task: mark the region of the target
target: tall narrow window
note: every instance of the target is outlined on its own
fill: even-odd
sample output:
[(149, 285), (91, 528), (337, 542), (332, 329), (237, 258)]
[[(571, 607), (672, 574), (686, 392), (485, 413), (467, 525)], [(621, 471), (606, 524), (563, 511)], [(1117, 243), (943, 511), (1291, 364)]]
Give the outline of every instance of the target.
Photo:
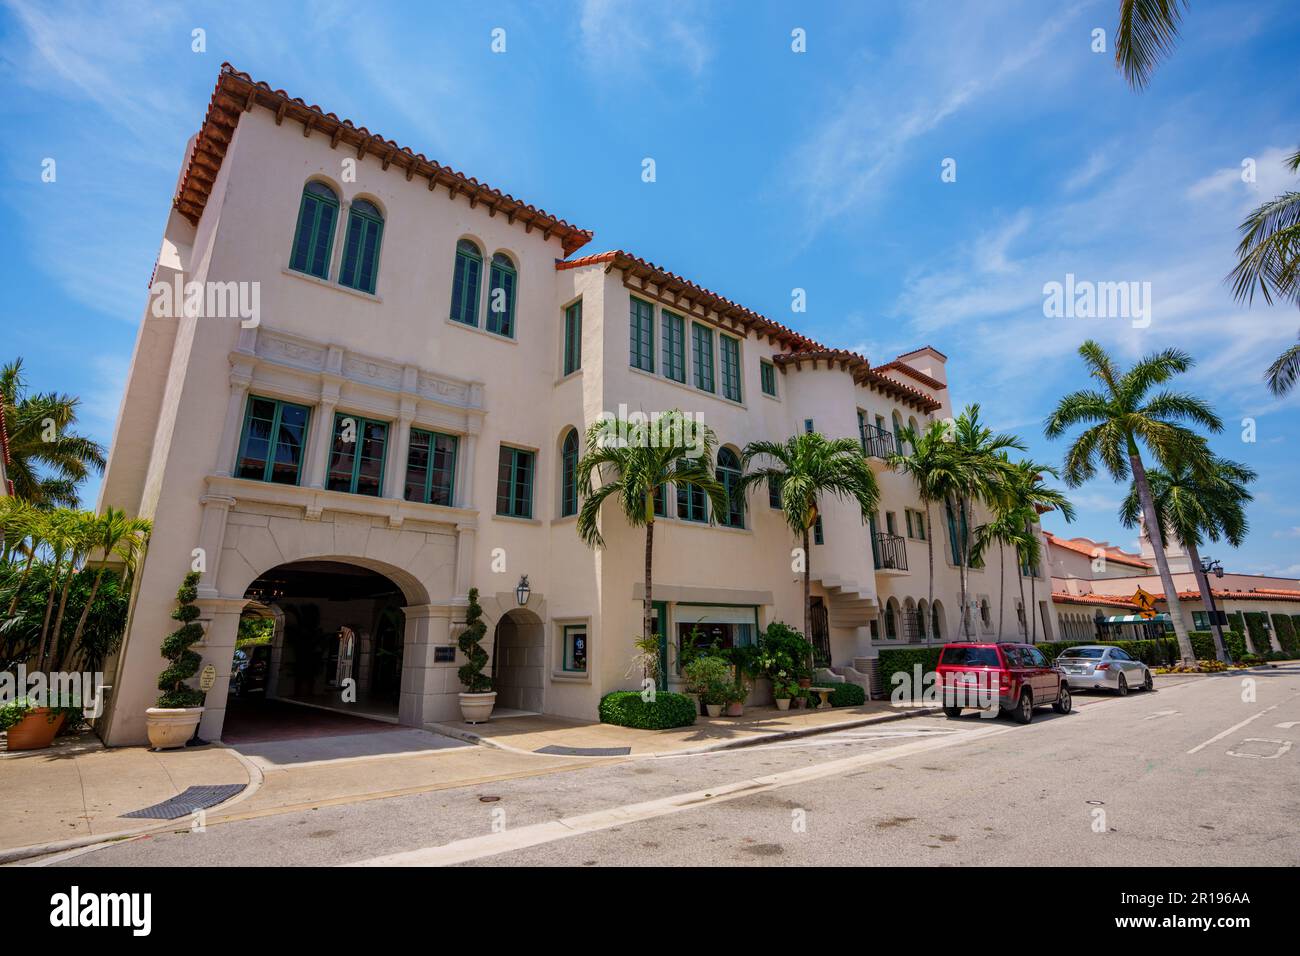
[(712, 330), (700, 324), (692, 324), (692, 345), (695, 388), (710, 392), (715, 391), (714, 370), (713, 337)]
[(677, 499), (677, 518), (688, 521), (703, 522), (708, 522), (708, 502), (706, 493), (696, 485), (685, 481), (677, 481), (676, 485)]
[(767, 485), (769, 501), (769, 506), (774, 509), (782, 509), (782, 491), (780, 482), (775, 477), (769, 476), (767, 480)]
[(576, 429), (570, 428), (563, 441), (561, 455), (561, 516), (567, 517), (578, 513), (578, 483), (579, 439)]
[(565, 308), (564, 319), (563, 374), (567, 376), (581, 368), (582, 314), (582, 301), (578, 300)]
[(407, 500), (439, 505), (452, 506), (454, 501), (454, 480), (458, 442), (456, 437), (420, 429), (411, 429), (404, 496)]
[(892, 416), (893, 433), (896, 451), (901, 455), (904, 451), (902, 437), (902, 425), (900, 417), (896, 411)]
[(760, 360), (760, 371), (761, 387), (764, 394), (774, 397), (777, 395), (776, 376), (774, 364), (765, 360)]
[(452, 294), (450, 318), (454, 321), (476, 327), (478, 323), (478, 306), (482, 264), (482, 254), (474, 243), (465, 239), (457, 242), (452, 288)]
[(303, 190), (290, 261), (290, 269), (322, 279), (328, 278), (333, 236), (339, 208), (339, 198), (329, 186), (317, 181), (307, 182)]
[(740, 344), (738, 340), (729, 336), (719, 336), (721, 367), (722, 393), (725, 398), (737, 402), (741, 402)]
[(728, 507), (725, 513), (719, 515), (719, 523), (726, 527), (737, 528), (744, 528), (744, 500), (739, 487), (741, 475), (741, 467), (739, 459), (731, 449), (722, 447), (717, 454), (716, 477), (726, 492), (728, 499)]
[(653, 307), (650, 303), (631, 296), (630, 303), (630, 366), (649, 372), (654, 372), (653, 350), (654, 346), (653, 323)]
[(490, 274), (488, 305), (486, 327), (488, 331), (508, 337), (514, 337), (515, 331), (514, 321), (517, 283), (517, 275), (513, 262), (505, 254), (497, 253), (492, 258)]
[(499, 460), (496, 514), (506, 516), (532, 518), (532, 494), (535, 454), (531, 452), (502, 445), (500, 449)]
[(662, 357), (664, 376), (678, 382), (685, 383), (686, 379), (684, 323), (683, 317), (667, 310), (662, 310)]
[(821, 546), (825, 543), (823, 522), (820, 513), (815, 520), (813, 530), (813, 544)]
[(338, 413), (335, 418), (333, 439), (326, 484), (327, 489), (377, 497), (381, 494), (388, 424), (345, 413)]
[(358, 200), (352, 203), (349, 213), (343, 260), (339, 278), (340, 285), (370, 293), (375, 292), (383, 226), (382, 214), (374, 204), (365, 200)]
[(255, 396), (249, 399), (235, 474), (239, 478), (293, 485), (299, 483), (310, 409), (304, 406)]

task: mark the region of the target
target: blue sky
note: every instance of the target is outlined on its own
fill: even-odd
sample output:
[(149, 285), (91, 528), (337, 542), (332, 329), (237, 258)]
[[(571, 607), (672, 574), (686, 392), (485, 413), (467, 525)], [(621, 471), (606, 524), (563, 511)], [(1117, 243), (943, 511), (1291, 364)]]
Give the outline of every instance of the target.
[[(926, 343), (947, 353), (955, 402), (980, 401), (993, 424), (1022, 434), (1036, 458), (1059, 463), (1064, 445), (1043, 440), (1040, 424), (1060, 394), (1086, 384), (1075, 348), (1093, 336), (1125, 360), (1176, 344), (1200, 360), (1182, 384), (1212, 401), (1229, 427), (1213, 441), (1218, 452), (1258, 469), (1251, 538), (1244, 549), (1206, 548), (1236, 570), (1300, 575), (1300, 503), (1295, 472), (1300, 397), (1273, 400), (1261, 384), (1262, 371), (1300, 330), (1296, 309), (1236, 306), (1222, 280), (1232, 266), (1237, 224), (1251, 207), (1298, 183), (1281, 161), (1300, 144), (1300, 8), (1288, 1), (1193, 2), (1178, 49), (1143, 94), (1129, 91), (1106, 54), (1091, 52), (1093, 29), (1113, 30), (1119, 0), (1088, 2), (766, 4), (673, 3), (629, 17), (614, 2), (426, 4), (53, 4), (14, 0), (0, 7), (0, 68), (8, 94), (0, 107), (6, 138), (0, 187), (4, 356), (23, 355), (34, 387), (82, 395), (84, 429), (107, 444), (186, 138), (199, 127), (222, 60), (596, 232), (585, 252), (624, 247), (834, 346), (858, 349), (876, 363)], [(1126, 320), (1045, 318), (1042, 287), (1070, 273), (1083, 280), (1151, 282), (1152, 324), (1139, 330)], [(1073, 492), (1081, 514), (1073, 529), (1049, 515), (1047, 528), (1136, 544), (1114, 517), (1122, 488), (1100, 480)], [(791, 289), (807, 289), (807, 314), (791, 314)], [(792, 29), (806, 30), (807, 53), (791, 52)], [(57, 160), (57, 182), (40, 181), (44, 158)], [(655, 158), (657, 182), (641, 182), (643, 158)], [(491, 31), (505, 29), (506, 53), (491, 52)], [(940, 181), (944, 159), (956, 159), (956, 182)], [(1241, 162), (1255, 160), (1256, 183), (1241, 182)], [(1243, 442), (1241, 421), (1254, 418), (1258, 440)], [(194, 29), (206, 30), (206, 53), (190, 49)]]

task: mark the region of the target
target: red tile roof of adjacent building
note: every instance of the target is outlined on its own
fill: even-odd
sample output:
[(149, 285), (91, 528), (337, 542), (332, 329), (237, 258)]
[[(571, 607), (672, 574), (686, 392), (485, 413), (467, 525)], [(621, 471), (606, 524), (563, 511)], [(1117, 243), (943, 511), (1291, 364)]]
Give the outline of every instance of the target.
[[(1270, 589), (1255, 589), (1248, 591), (1237, 591), (1212, 589), (1212, 596), (1216, 602), (1236, 600), (1259, 601), (1300, 601), (1300, 590)], [(1067, 603), (1097, 605), (1107, 605), (1121, 607), (1136, 606), (1131, 597), (1120, 595), (1101, 595), (1094, 592), (1086, 595), (1075, 595), (1063, 592), (1053, 592), (1053, 600), (1057, 603)], [(1191, 601), (1199, 602), (1203, 599), (1199, 590), (1178, 591), (1179, 602)], [(1152, 599), (1157, 602), (1165, 602), (1165, 592), (1151, 592)]]
[(940, 390), (946, 388), (946, 384), (926, 374), (899, 360), (895, 360), (875, 367), (880, 372), (895, 370), (922, 383), (931, 389)]
[(1131, 598), (1120, 596), (1099, 595), (1095, 594), (1077, 595), (1061, 592), (1054, 592), (1051, 597), (1055, 603), (1076, 604), (1083, 605), (1121, 607), (1125, 608), (1136, 607)]
[(394, 164), (404, 170), (408, 181), (417, 174), (428, 179), (428, 188), (445, 187), (453, 198), (459, 193), (468, 197), (472, 207), (483, 203), (492, 215), (503, 213), (512, 224), (519, 220), (529, 232), (539, 228), (545, 237), (559, 236), (566, 257), (591, 240), (592, 233), (441, 164), (336, 115), (243, 74), (228, 63), (223, 64), (202, 126), (197, 137), (173, 205), (191, 224), (199, 221), (241, 115), (259, 104), (275, 113), (277, 126), (287, 117), (303, 124), (305, 136), (316, 130), (329, 137), (332, 148), (344, 143), (357, 151), (358, 160), (368, 153), (381, 159), (384, 171)]
[(1138, 555), (1123, 551), (1117, 547), (1096, 542), (1086, 539), (1065, 539), (1045, 530), (1044, 534), (1050, 544), (1094, 558), (1096, 550), (1100, 549), (1108, 561), (1129, 566), (1150, 570), (1153, 566), (1142, 560)]

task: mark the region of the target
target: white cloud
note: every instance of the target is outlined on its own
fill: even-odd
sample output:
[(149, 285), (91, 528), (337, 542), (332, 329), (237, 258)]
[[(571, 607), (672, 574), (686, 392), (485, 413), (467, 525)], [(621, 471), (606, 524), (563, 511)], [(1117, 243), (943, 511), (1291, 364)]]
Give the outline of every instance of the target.
[(620, 73), (640, 73), (652, 66), (660, 70), (666, 62), (684, 66), (691, 76), (698, 78), (704, 73), (713, 56), (713, 48), (707, 39), (708, 31), (703, 20), (703, 4), (689, 2), (680, 2), (657, 5), (652, 20), (630, 15), (628, 6), (613, 0), (584, 0), (578, 20), (580, 37), (587, 65), (599, 72)]

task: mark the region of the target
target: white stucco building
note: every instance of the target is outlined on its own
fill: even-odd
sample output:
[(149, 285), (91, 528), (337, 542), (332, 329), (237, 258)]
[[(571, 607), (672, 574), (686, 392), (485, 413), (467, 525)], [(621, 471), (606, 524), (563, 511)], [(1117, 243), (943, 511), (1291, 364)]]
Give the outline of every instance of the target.
[[(199, 731), (219, 739), (241, 615), (276, 620), (270, 691), (281, 696), (326, 703), (350, 675), (369, 709), (415, 726), (457, 715), (455, 635), (471, 586), (480, 590), (500, 707), (593, 719), (601, 694), (637, 683), (627, 672), (641, 618), (643, 535), (607, 512), (604, 551), (588, 549), (576, 535), (573, 467), (586, 427), (608, 409), (697, 411), (719, 436), (724, 469), (752, 439), (783, 439), (801, 429), (861, 438), (883, 488), (880, 512), (868, 527), (847, 506), (827, 501), (811, 562), (818, 607), (815, 640), (835, 666), (873, 658), (879, 647), (956, 635), (960, 612), (949, 515), (935, 513), (936, 601), (927, 606), (926, 540), (911, 484), (883, 467), (898, 427), (952, 414), (944, 354), (928, 345), (873, 367), (863, 356), (835, 350), (626, 251), (574, 257), (591, 233), (226, 67), (185, 159), (156, 265), (154, 287), (200, 289), (205, 315), (180, 314), (156, 293), (145, 308), (100, 501), (154, 519), (154, 534), (137, 578), (125, 643), (112, 666), (109, 710), (101, 729), (112, 745), (143, 742), (176, 588), (190, 567), (201, 568), (200, 599), (207, 637), (198, 650), (219, 673)], [(655, 598), (666, 649), (697, 624), (727, 643), (746, 643), (771, 621), (802, 622), (800, 579), (790, 568), (791, 537), (764, 495), (754, 496), (732, 526), (709, 524), (690, 494), (674, 489), (656, 526)], [(1017, 562), (1008, 560), (1004, 637), (1035, 629), (1041, 641), (1058, 631), (1045, 567), (1038, 569), (1036, 604), (1022, 609)], [(998, 561), (970, 572), (978, 637), (997, 637)], [(515, 590), (526, 574), (532, 595), (521, 608)]]

